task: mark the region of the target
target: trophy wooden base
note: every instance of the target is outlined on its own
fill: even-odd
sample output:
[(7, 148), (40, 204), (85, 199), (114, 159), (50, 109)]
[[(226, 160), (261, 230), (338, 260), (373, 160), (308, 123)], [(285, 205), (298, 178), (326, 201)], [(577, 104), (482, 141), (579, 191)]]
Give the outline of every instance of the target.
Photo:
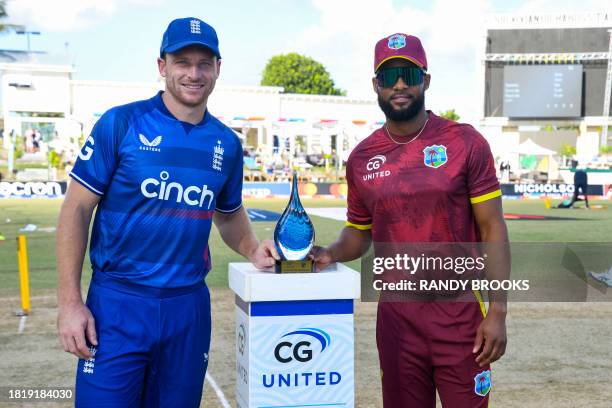
[(275, 273), (309, 273), (314, 272), (314, 263), (312, 260), (292, 261), (282, 260), (284, 261), (275, 261)]

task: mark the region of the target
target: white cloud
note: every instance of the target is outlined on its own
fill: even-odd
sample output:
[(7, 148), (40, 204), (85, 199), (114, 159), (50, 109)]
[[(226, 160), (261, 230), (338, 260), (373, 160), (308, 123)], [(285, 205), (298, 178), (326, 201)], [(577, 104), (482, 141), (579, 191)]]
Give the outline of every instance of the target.
[(465, 1), (443, 0), (437, 0), (432, 12), (427, 18), (429, 24), (424, 36), (428, 43), (428, 48), (432, 53), (442, 55), (462, 55), (467, 51), (473, 53), (483, 33), (483, 26), (485, 15), (489, 8), (486, 0)]
[(29, 28), (33, 28), (53, 32), (60, 32), (77, 31), (81, 29), (99, 24), (114, 14), (118, 8), (127, 4), (148, 5), (160, 5), (164, 0), (77, 0), (57, 0), (53, 1), (39, 0), (9, 0), (7, 7), (10, 23), (25, 25)]

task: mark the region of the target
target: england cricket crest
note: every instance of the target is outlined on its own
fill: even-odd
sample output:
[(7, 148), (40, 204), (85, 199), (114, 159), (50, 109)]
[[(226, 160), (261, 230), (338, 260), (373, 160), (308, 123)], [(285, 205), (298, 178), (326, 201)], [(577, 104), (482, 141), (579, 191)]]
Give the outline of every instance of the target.
[(423, 150), (424, 158), (424, 164), (429, 167), (434, 168), (438, 168), (445, 164), (448, 160), (446, 147), (442, 145), (431, 145), (433, 146), (428, 146)]
[(475, 385), (474, 386), (474, 390), (477, 395), (484, 397), (489, 393), (491, 386), (491, 370), (486, 370), (476, 375), (474, 378)]
[(214, 151), (212, 164), (212, 168), (218, 171), (221, 171), (224, 157), (223, 155), (224, 153), (224, 149), (221, 144), (221, 140), (218, 140), (216, 146), (214, 146)]

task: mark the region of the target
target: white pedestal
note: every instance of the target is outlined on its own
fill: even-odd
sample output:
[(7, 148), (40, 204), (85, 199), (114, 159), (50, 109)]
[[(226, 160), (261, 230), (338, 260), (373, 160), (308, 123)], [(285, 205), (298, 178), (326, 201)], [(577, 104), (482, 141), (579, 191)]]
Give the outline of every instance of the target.
[(241, 408), (309, 407), (354, 407), (354, 345), (353, 300), (360, 296), (360, 277), (357, 272), (341, 264), (318, 273), (294, 274), (277, 274), (259, 271), (249, 263), (229, 263), (229, 286), (236, 294), (236, 371), (237, 375), (236, 394), (237, 406)]

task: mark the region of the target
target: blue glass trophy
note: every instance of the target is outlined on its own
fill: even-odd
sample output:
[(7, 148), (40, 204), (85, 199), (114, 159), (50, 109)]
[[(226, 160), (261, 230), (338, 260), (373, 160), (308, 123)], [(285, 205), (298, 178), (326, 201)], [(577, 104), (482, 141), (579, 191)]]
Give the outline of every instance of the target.
[(292, 187), (289, 202), (287, 206), (275, 227), (274, 236), (274, 241), (281, 260), (276, 262), (275, 273), (294, 273), (313, 272), (313, 262), (307, 257), (314, 243), (315, 234), (314, 227), (299, 199), (297, 177), (297, 172), (293, 171)]

